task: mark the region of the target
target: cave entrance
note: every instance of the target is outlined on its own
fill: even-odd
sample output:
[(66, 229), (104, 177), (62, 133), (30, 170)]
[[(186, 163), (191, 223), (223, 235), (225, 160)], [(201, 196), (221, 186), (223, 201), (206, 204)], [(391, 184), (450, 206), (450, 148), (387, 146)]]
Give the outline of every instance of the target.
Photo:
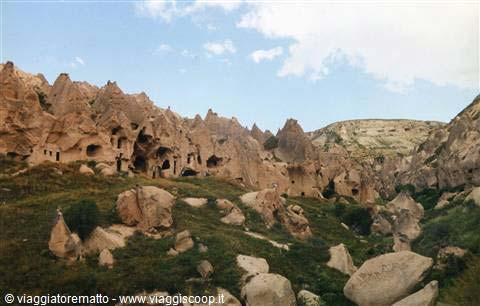
[(147, 168), (147, 163), (145, 157), (141, 156), (136, 156), (133, 164), (135, 169), (135, 170), (145, 172)]
[(336, 194), (335, 189), (335, 182), (333, 180), (329, 180), (329, 182), (325, 189), (322, 193), (323, 196), (328, 199)]
[(352, 195), (355, 196), (359, 194), (359, 190), (356, 188), (354, 188), (350, 191), (352, 191)]
[(169, 160), (165, 160), (162, 164), (161, 169), (163, 170), (170, 169), (170, 164)]
[(207, 160), (207, 166), (208, 168), (212, 168), (220, 166), (223, 159), (219, 157), (215, 156), (217, 155), (211, 155)]
[(60, 152), (56, 152), (56, 161), (60, 161)]
[(159, 147), (156, 154), (158, 158), (163, 158), (167, 153), (171, 152), (171, 149), (170, 149), (166, 147)]
[(122, 148), (124, 143), (127, 139), (126, 137), (120, 137), (119, 139), (118, 137), (117, 144), (117, 148), (120, 149)]
[(181, 175), (183, 177), (195, 176), (199, 173), (198, 172), (190, 168), (186, 168), (182, 170)]
[(117, 172), (120, 172), (122, 169), (122, 163), (121, 159), (117, 159), (116, 162), (116, 166)]
[(99, 145), (91, 144), (87, 146), (86, 151), (87, 156), (91, 157), (95, 157), (96, 156), (100, 153), (101, 149), (101, 146)]

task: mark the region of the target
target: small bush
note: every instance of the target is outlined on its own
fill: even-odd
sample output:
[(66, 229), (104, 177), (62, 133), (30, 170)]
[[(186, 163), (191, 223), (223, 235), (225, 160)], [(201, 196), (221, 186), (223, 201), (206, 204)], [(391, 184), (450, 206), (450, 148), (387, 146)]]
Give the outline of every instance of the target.
[(278, 147), (278, 143), (279, 141), (277, 137), (273, 136), (271, 136), (266, 140), (264, 144), (264, 148), (267, 150), (272, 150)]
[(64, 213), (64, 217), (67, 224), (72, 231), (77, 233), (83, 241), (94, 229), (98, 223), (99, 215), (98, 208), (95, 202), (90, 200), (82, 200), (75, 203)]

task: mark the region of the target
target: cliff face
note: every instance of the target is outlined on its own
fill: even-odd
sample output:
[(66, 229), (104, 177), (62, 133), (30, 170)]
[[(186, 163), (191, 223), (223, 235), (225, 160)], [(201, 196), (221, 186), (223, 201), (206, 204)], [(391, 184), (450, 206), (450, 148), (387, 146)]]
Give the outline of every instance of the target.
[(445, 125), (444, 123), (429, 121), (405, 120), (380, 120), (372, 119), (370, 120), (353, 120), (334, 123), (321, 129), (308, 133), (314, 145), (321, 147), (334, 143), (344, 146), (349, 153), (355, 158), (364, 159), (381, 156), (388, 157), (395, 156), (400, 153), (405, 156), (410, 154), (414, 147), (425, 141), (430, 133), (434, 130)]
[(428, 138), (415, 149), (411, 158), (411, 163), (406, 171), (400, 175), (399, 182), (403, 184), (412, 184), (419, 188), (450, 188), (464, 185), (467, 187), (480, 185), (480, 96), (476, 96), (478, 97), (466, 108), (460, 113), (447, 125), (434, 131)]
[[(255, 126), (250, 130), (244, 127), (234, 118), (223, 118), (210, 109), (203, 120), (199, 115), (192, 119), (184, 118), (169, 109), (158, 109), (145, 93), (126, 95), (114, 81), (100, 88), (84, 82), (71, 81), (67, 74), (61, 74), (51, 87), (44, 78), (19, 71), (10, 62), (2, 66), (0, 77), (0, 152), (35, 165), (45, 161), (58, 162), (69, 162), (77, 160), (93, 160), (110, 164), (117, 170), (155, 177), (202, 176), (212, 175), (230, 179), (254, 188), (270, 188), (275, 185), (280, 192), (295, 196), (349, 196), (363, 203), (373, 203), (378, 197), (391, 194), (399, 179), (422, 186), (459, 184), (464, 183), (478, 184), (478, 100), (444, 128), (440, 123), (405, 121), (368, 121), (339, 123), (313, 133), (305, 133), (296, 120), (289, 119), (276, 136)], [(392, 156), (386, 152), (406, 152), (436, 129), (411, 158), (396, 154)], [(367, 148), (376, 154), (367, 158), (358, 158), (359, 149)], [(263, 144), (273, 138), (273, 146), (267, 150)], [(462, 166), (462, 173), (454, 169), (458, 162)], [(391, 144), (387, 147), (382, 146), (388, 138)], [(435, 160), (431, 157), (433, 153), (439, 154)], [(339, 142), (335, 134), (342, 138)]]

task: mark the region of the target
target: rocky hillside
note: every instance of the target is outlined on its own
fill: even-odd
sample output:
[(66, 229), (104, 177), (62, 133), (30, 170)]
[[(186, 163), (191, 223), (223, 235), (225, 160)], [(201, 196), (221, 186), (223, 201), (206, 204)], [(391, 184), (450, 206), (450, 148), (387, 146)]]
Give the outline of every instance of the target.
[(446, 126), (436, 130), (429, 136), (427, 140), (419, 145), (413, 153), (411, 164), (405, 173), (402, 174), (400, 181), (403, 184), (411, 184), (420, 189), (429, 188), (445, 189), (446, 188), (454, 188), (464, 186), (468, 187), (480, 185), (480, 95), (475, 100), (459, 114)]
[(431, 121), (403, 120), (384, 120), (371, 119), (367, 120), (353, 120), (338, 122), (332, 124), (308, 134), (313, 144), (319, 147), (325, 147), (335, 143), (345, 147), (348, 152), (355, 158), (364, 159), (381, 156), (390, 157), (399, 154), (406, 156), (410, 154), (414, 147), (425, 141), (432, 131), (445, 125), (443, 123)]

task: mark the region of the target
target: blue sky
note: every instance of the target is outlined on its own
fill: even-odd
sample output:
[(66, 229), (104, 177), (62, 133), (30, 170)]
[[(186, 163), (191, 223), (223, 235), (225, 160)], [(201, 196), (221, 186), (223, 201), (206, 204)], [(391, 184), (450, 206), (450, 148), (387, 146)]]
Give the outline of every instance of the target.
[[(73, 80), (84, 80), (100, 86), (114, 79), (124, 91), (130, 93), (145, 91), (159, 107), (170, 107), (182, 115), (192, 117), (199, 112), (203, 117), (209, 108), (227, 117), (236, 116), (243, 125), (251, 126), (254, 121), (262, 128), (274, 131), (281, 127), (287, 118), (297, 118), (307, 132), (340, 120), (367, 118), (403, 118), (448, 121), (466, 106), (479, 92), (478, 27), (478, 4), (450, 7), (429, 7), (418, 10), (414, 6), (402, 8), (377, 7), (332, 7), (322, 4), (261, 3), (249, 4), (206, 0), (208, 2), (159, 2), (145, 1), (112, 3), (98, 2), (2, 2), (2, 61), (11, 60), (21, 69), (33, 73), (42, 72), (52, 84), (60, 72), (68, 72)], [(448, 22), (437, 21), (446, 17)], [(395, 18), (388, 17), (394, 11)]]

